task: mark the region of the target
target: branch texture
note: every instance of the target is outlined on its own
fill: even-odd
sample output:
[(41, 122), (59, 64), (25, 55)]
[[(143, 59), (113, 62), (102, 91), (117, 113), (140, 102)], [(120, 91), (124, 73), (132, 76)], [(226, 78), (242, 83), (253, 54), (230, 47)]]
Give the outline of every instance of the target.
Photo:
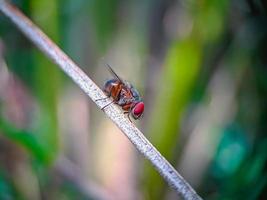
[[(97, 101), (95, 100), (107, 97), (98, 86), (55, 44), (35, 25), (20, 11), (14, 6), (3, 0), (0, 0), (0, 11), (11, 20), (24, 35), (33, 43), (50, 59), (62, 69), (100, 108), (110, 102), (110, 100), (104, 101)], [(116, 105), (111, 105), (105, 108), (104, 112), (119, 128), (130, 140), (138, 150), (141, 153), (147, 158), (161, 175), (176, 192), (182, 197), (187, 200), (192, 199), (196, 200), (201, 199), (192, 188), (178, 173), (170, 164), (145, 137), (136, 127), (133, 123), (132, 124)]]

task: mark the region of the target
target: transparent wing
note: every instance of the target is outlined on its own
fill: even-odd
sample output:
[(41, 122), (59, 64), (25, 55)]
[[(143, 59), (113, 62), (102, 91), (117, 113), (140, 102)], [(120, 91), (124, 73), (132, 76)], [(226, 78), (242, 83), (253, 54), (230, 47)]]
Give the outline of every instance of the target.
[(109, 64), (106, 64), (108, 68), (108, 69), (113, 76), (123, 83), (125, 82), (115, 73), (115, 72)]

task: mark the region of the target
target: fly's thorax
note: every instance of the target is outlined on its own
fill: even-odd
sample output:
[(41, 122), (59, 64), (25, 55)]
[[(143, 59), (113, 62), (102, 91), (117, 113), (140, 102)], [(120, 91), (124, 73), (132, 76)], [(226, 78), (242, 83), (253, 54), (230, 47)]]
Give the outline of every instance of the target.
[(130, 100), (129, 99), (120, 97), (117, 103), (118, 105), (122, 106), (130, 103)]
[(130, 89), (132, 94), (132, 95), (136, 102), (137, 101), (141, 101), (140, 95), (138, 91), (137, 91), (132, 85)]

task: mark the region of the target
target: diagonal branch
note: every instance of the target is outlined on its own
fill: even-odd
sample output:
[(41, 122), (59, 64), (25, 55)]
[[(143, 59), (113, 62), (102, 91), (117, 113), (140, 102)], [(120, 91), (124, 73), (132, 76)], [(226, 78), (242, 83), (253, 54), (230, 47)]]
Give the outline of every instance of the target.
[[(38, 47), (43, 53), (63, 70), (96, 104), (101, 108), (107, 103), (112, 101), (109, 100), (105, 101), (95, 101), (106, 97), (102, 91), (79, 67), (55, 44), (35, 25), (20, 11), (14, 6), (4, 0), (0, 0), (0, 11), (11, 20), (24, 35)], [(139, 152), (143, 154), (152, 164), (161, 175), (178, 194), (185, 199), (195, 199), (193, 200), (201, 199), (192, 188), (178, 173), (170, 164), (144, 136), (136, 127), (136, 126), (127, 119), (117, 106), (111, 105), (105, 108), (104, 112), (118, 127), (129, 139), (132, 142)]]

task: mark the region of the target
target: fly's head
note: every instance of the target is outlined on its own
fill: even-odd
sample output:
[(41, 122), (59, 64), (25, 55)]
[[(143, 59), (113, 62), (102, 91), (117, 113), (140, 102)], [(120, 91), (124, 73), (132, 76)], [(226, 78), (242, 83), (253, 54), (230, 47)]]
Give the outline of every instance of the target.
[(130, 112), (132, 117), (136, 120), (140, 118), (142, 115), (144, 111), (144, 103), (141, 101), (137, 101), (139, 102), (135, 102)]

